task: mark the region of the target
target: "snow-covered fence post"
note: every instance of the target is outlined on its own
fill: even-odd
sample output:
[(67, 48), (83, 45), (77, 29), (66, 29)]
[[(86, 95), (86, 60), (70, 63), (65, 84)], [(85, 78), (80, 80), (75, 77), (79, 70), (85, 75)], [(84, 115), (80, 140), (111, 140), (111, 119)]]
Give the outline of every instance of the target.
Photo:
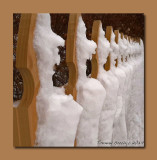
[(126, 35), (124, 35), (124, 37), (127, 41), (128, 36)]
[[(123, 37), (123, 33), (120, 33), (121, 37), (122, 40), (124, 36)], [(121, 54), (121, 60), (123, 63), (123, 56)]]
[[(112, 29), (113, 31), (112, 26), (107, 26), (106, 28), (106, 32), (105, 36), (108, 41), (110, 42), (111, 41), (111, 37), (112, 31)], [(105, 64), (105, 69), (106, 71), (110, 70), (111, 61), (110, 52), (109, 55), (108, 54), (107, 60)]]
[[(128, 40), (130, 44), (131, 41), (131, 36), (128, 36)], [(131, 57), (129, 53), (129, 59)]]
[[(115, 41), (118, 45), (118, 40), (119, 30), (115, 30), (114, 32), (115, 36)], [(115, 60), (116, 62), (115, 66), (117, 67), (118, 65), (118, 58)]]
[(121, 37), (122, 40), (124, 37), (123, 33), (120, 33)]
[(21, 17), (18, 36), (17, 50), (16, 57), (16, 66), (20, 72), (23, 78), (24, 90), (21, 102), (17, 108), (13, 108), (14, 124), (13, 123), (14, 127), (13, 145), (16, 147), (27, 147), (34, 146), (35, 141), (36, 137), (35, 135), (37, 124), (36, 102), (36, 96), (38, 91), (39, 85), (38, 71), (37, 67), (36, 56), (35, 52), (33, 48), (33, 40), (34, 36), (33, 34), (36, 22), (36, 14), (22, 14)]
[[(124, 35), (124, 37), (127, 41), (128, 40), (128, 36), (126, 35)], [(127, 62), (127, 55), (125, 61)]]
[[(77, 146), (86, 147), (92, 146), (94, 147), (98, 146), (98, 140), (99, 124), (99, 120), (103, 104), (105, 99), (106, 93), (105, 89), (102, 85), (98, 80), (94, 78), (90, 78), (86, 76), (86, 63), (87, 59), (91, 59), (93, 54), (95, 54), (95, 51), (97, 47), (97, 44), (92, 40), (88, 40), (86, 36), (86, 27), (81, 16), (79, 18), (77, 30), (76, 48), (77, 60), (78, 69), (78, 73), (77, 92), (78, 90), (77, 97), (77, 101), (84, 109), (82, 114), (80, 118), (79, 124), (77, 129), (77, 133), (76, 137), (77, 141)], [(103, 70), (103, 64), (101, 69)], [(93, 97), (95, 98), (90, 98)]]
[[(77, 31), (78, 21), (80, 14), (70, 14), (69, 19), (68, 26), (68, 30), (66, 44), (66, 61), (69, 71), (69, 77), (68, 84), (65, 88), (65, 92), (67, 95), (71, 94), (76, 101), (77, 97), (77, 94), (76, 85), (78, 77), (77, 59), (76, 54), (76, 39)], [(76, 139), (75, 142), (74, 146), (78, 145), (77, 144)]]
[(138, 37), (138, 42), (140, 46), (140, 37)]
[(69, 72), (69, 79), (68, 84), (65, 88), (65, 90), (66, 94), (70, 94), (73, 95), (74, 99), (75, 100), (76, 100), (77, 94), (76, 88), (76, 84), (78, 76), (77, 62), (76, 53), (76, 37), (77, 29), (78, 19), (80, 14), (70, 14), (68, 25), (68, 30), (66, 44), (66, 62), (68, 66)]
[(14, 108), (13, 106), (13, 146), (16, 147), (20, 146), (20, 137), (18, 124), (17, 113), (17, 108)]
[(129, 43), (131, 39), (131, 38), (129, 35), (128, 37)]
[[(92, 55), (92, 62), (91, 60), (92, 64), (92, 68), (91, 77), (96, 79), (98, 74), (99, 66), (98, 62), (99, 64), (97, 50), (96, 48), (96, 53)], [(97, 45), (98, 43), (99, 33), (99, 29), (101, 22), (100, 20), (95, 20), (97, 21), (94, 21), (92, 29), (92, 39)]]

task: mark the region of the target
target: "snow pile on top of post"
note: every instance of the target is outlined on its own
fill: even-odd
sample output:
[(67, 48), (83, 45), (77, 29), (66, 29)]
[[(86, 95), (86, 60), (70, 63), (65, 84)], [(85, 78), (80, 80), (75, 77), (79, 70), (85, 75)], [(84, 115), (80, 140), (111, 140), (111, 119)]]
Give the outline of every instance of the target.
[(77, 36), (76, 45), (77, 57), (78, 73), (79, 78), (78, 79), (78, 83), (82, 83), (80, 82), (83, 81), (87, 79), (86, 72), (86, 63), (87, 59), (91, 59), (92, 58), (92, 54), (95, 54), (95, 50), (97, 46), (95, 42), (91, 40), (91, 41), (86, 38), (86, 28), (81, 16), (80, 15), (77, 29)]
[(111, 69), (114, 68), (115, 68), (116, 61), (114, 61), (118, 58), (119, 52), (119, 46), (115, 41), (115, 35), (112, 29), (111, 36), (111, 43), (110, 41), (111, 49)]
[(105, 38), (105, 31), (103, 31), (102, 27), (102, 23), (100, 23), (99, 30), (98, 45), (98, 46), (97, 50), (99, 54), (98, 53), (98, 57), (99, 63), (98, 61), (99, 65), (99, 71), (98, 76), (102, 73), (104, 72), (104, 64), (106, 63), (107, 59), (108, 56), (111, 51), (110, 45), (109, 41)]

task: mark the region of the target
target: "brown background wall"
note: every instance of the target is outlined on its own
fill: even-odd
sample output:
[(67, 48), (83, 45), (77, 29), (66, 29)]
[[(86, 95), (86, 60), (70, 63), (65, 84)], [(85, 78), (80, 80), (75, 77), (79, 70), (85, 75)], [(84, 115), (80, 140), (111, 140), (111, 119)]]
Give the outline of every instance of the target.
[[(157, 83), (156, 67), (155, 67), (157, 58), (156, 49), (157, 22), (156, 19), (157, 12), (155, 0), (146, 1), (140, 0), (139, 1), (135, 0), (130, 1), (122, 0), (110, 1), (98, 0), (94, 1), (88, 0), (82, 0), (76, 1), (70, 0), (62, 1), (58, 0), (50, 1), (38, 1), (38, 2), (30, 0), (24, 1), (17, 0), (11, 1), (6, 0), (2, 2), (0, 13), (1, 11), (0, 18), (3, 23), (1, 25), (1, 31), (0, 29), (2, 43), (1, 48), (1, 57), (0, 70), (2, 75), (1, 78), (1, 107), (0, 118), (1, 134), (0, 138), (1, 144), (0, 148), (1, 154), (1, 159), (26, 160), (31, 159), (45, 160), (54, 159), (60, 160), (65, 159), (71, 160), (72, 159), (78, 160), (87, 159), (93, 160), (98, 159), (120, 160), (118, 159), (124, 160), (143, 159), (141, 160), (155, 159), (156, 153), (157, 130), (154, 122), (157, 121), (156, 93), (157, 89), (156, 81)], [(99, 12), (103, 13), (106, 12), (113, 13), (115, 12), (120, 13), (124, 13), (128, 12), (133, 13), (144, 13), (146, 18), (145, 47), (145, 115), (145, 137), (146, 147), (143, 149), (125, 149), (121, 148), (113, 149), (67, 149), (63, 148), (57, 149), (49, 149), (51, 148), (43, 149), (15, 149), (13, 146), (13, 113), (12, 104), (13, 76), (12, 43), (12, 21), (12, 14), (16, 12), (34, 13), (43, 12), (47, 12), (64, 13), (68, 12), (72, 13), (79, 12), (95, 13)]]

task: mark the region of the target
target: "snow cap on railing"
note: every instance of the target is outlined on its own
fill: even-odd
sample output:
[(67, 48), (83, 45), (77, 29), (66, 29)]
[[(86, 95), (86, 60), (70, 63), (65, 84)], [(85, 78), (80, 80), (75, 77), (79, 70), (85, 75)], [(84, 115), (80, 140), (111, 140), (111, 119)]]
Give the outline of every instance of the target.
[(83, 21), (81, 16), (80, 15), (78, 22), (77, 31), (76, 46), (77, 46), (76, 48), (77, 60), (78, 70), (78, 74), (79, 80), (82, 80), (87, 78), (86, 75), (86, 63), (87, 59), (91, 59), (92, 58), (92, 54), (95, 54), (95, 50), (97, 46), (95, 42), (92, 40), (88, 40), (86, 36), (86, 30), (85, 23)]
[(125, 56), (126, 54), (127, 47), (126, 44), (126, 40), (125, 42), (124, 38), (121, 38), (121, 34), (119, 32), (119, 38), (118, 36), (119, 40), (119, 51), (120, 55)]
[(131, 37), (130, 42), (130, 55), (132, 56), (134, 52), (134, 46), (133, 48), (134, 43)]
[(101, 23), (99, 28), (99, 32), (98, 45), (98, 49), (97, 47), (98, 52), (99, 66), (99, 71), (100, 73), (102, 69), (104, 72), (104, 64), (106, 63), (107, 59), (108, 56), (111, 51), (110, 44), (108, 40), (107, 39), (106, 37), (105, 39), (105, 32), (102, 27), (102, 23)]
[(50, 15), (48, 14), (38, 14), (37, 16), (36, 27), (34, 33), (34, 48), (36, 52), (37, 56), (37, 63), (39, 72), (40, 86), (49, 90), (51, 89), (49, 88), (53, 88), (52, 76), (54, 73), (54, 72), (53, 68), (55, 64), (59, 64), (60, 62), (60, 57), (58, 54), (59, 49), (56, 47), (60, 46), (64, 46), (64, 40), (59, 36), (53, 32), (51, 28)]
[(127, 52), (128, 58), (131, 53), (131, 46), (132, 48), (130, 41), (130, 37), (128, 37), (127, 40)]
[(115, 35), (112, 29), (111, 38), (111, 43), (110, 41), (111, 47), (111, 65), (112, 67), (115, 66), (116, 62), (115, 60), (118, 58), (119, 52), (119, 46), (115, 41)]

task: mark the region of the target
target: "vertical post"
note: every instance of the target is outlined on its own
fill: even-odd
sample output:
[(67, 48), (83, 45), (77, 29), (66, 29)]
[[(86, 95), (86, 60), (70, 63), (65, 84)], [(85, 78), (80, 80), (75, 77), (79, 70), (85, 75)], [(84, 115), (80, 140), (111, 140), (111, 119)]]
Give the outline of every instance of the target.
[[(129, 44), (131, 40), (131, 36), (128, 36)], [(131, 57), (129, 53), (129, 59)]]
[[(65, 88), (65, 92), (67, 95), (71, 94), (76, 101), (77, 97), (77, 94), (76, 85), (78, 77), (77, 59), (76, 54), (76, 42), (77, 30), (78, 22), (80, 14), (70, 14), (68, 25), (68, 30), (66, 44), (66, 61), (69, 71), (69, 79), (68, 84)], [(74, 146), (76, 147), (77, 142), (75, 138)]]
[[(112, 27), (113, 26), (107, 26), (106, 28), (106, 32), (105, 36), (110, 43), (111, 41)], [(106, 64), (105, 65), (105, 69), (106, 71), (110, 70), (111, 61), (110, 52), (107, 58)]]
[[(123, 33), (119, 33), (121, 34), (121, 39), (123, 39), (124, 35), (123, 37)], [(121, 54), (121, 60), (123, 63), (123, 56)]]
[[(115, 30), (114, 32), (115, 36), (115, 41), (118, 45), (118, 40), (119, 30)], [(115, 66), (117, 67), (118, 65), (118, 58), (115, 60), (116, 62)]]
[[(98, 55), (97, 50), (96, 48), (96, 53), (92, 55), (92, 61), (91, 59), (92, 64), (92, 68), (91, 77), (96, 79), (98, 74), (99, 66)], [(99, 31), (100, 26), (101, 22), (100, 20), (95, 20), (97, 21), (94, 21), (92, 29), (92, 38), (91, 38), (98, 46)]]
[[(135, 38), (133, 37), (131, 37), (132, 42), (134, 43), (135, 42)], [(133, 57), (136, 55), (133, 55), (135, 54), (131, 55)]]
[(120, 33), (121, 37), (122, 40), (124, 37), (123, 33)]
[(20, 136), (18, 124), (17, 113), (17, 108), (14, 108), (13, 106), (13, 146), (16, 147), (20, 146), (21, 142), (20, 141), (21, 137)]
[(137, 40), (140, 46), (140, 37), (138, 37)]
[(36, 96), (38, 91), (39, 85), (38, 71), (37, 67), (36, 54), (33, 47), (33, 40), (34, 36), (33, 34), (35, 27), (37, 14), (22, 14), (21, 17), (18, 36), (17, 50), (16, 57), (16, 66), (22, 75), (24, 87), (24, 91), (21, 102), (20, 103), (18, 107), (13, 109), (14, 119), (14, 128), (13, 126), (14, 132), (13, 130), (14, 135), (13, 139), (14, 139), (13, 145), (16, 147), (27, 147), (34, 146), (35, 141), (36, 137), (35, 135), (37, 124), (36, 102)]
[(124, 36), (124, 37), (127, 41), (127, 37), (129, 36), (125, 35)]
[(76, 39), (77, 31), (78, 21), (80, 14), (70, 14), (68, 25), (68, 30), (66, 44), (66, 62), (68, 66), (69, 72), (69, 79), (68, 84), (65, 88), (65, 92), (68, 96), (70, 93), (73, 97), (75, 101), (77, 97), (76, 85), (78, 76), (77, 62), (76, 51)]
[(133, 43), (135, 40), (135, 38), (133, 36), (132, 39)]
[[(128, 40), (128, 36), (126, 35), (124, 35), (124, 37), (127, 41)], [(125, 60), (126, 60), (127, 63), (127, 55)]]
[(128, 37), (129, 43), (131, 39), (131, 38), (129, 35)]

